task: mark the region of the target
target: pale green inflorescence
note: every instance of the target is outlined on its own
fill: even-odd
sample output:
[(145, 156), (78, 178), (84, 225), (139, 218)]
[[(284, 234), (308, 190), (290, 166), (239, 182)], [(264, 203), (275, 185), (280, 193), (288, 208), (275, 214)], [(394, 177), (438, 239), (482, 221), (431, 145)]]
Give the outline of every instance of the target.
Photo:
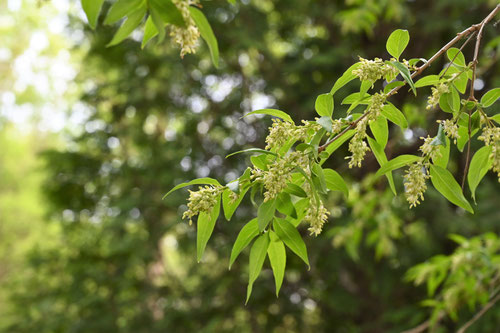
[(317, 132), (322, 126), (314, 122), (308, 121), (303, 121), (303, 126), (298, 126), (290, 122), (284, 121), (280, 119), (273, 119), (273, 124), (269, 129), (269, 133), (266, 139), (266, 149), (270, 150), (276, 148), (280, 148), (288, 142), (292, 138), (296, 140), (305, 142), (308, 139), (310, 130), (313, 132)]
[(387, 96), (385, 94), (375, 93), (371, 98), (370, 104), (365, 112), (367, 115), (357, 123), (356, 128), (356, 133), (349, 143), (349, 150), (352, 155), (346, 158), (350, 160), (349, 163), (349, 168), (356, 167), (361, 167), (362, 162), (366, 153), (366, 152), (370, 150), (365, 140), (367, 136), (366, 132), (368, 124), (377, 119), (380, 114)]
[(424, 194), (427, 188), (425, 183), (426, 179), (430, 178), (429, 172), (430, 160), (440, 156), (440, 146), (432, 144), (434, 138), (427, 136), (426, 138), (422, 137), (420, 138), (424, 140), (424, 142), (419, 149), (422, 153), (423, 160), (412, 164), (406, 172), (404, 178), (406, 200), (410, 203), (410, 208), (414, 207), (420, 203), (420, 200), (424, 201)]
[(436, 86), (431, 88), (432, 92), (431, 96), (429, 96), (428, 100), (428, 104), (426, 108), (426, 109), (430, 109), (434, 107), (439, 104), (439, 101), (442, 94), (449, 92), (449, 87), (447, 83), (440, 83)]
[(437, 122), (441, 124), (445, 133), (450, 139), (454, 140), (455, 145), (456, 144), (458, 137), (459, 139), (458, 127), (457, 123), (452, 120), (448, 119), (446, 120), (438, 120)]
[(500, 127), (487, 127), (483, 129), (482, 135), (478, 137), (478, 139), (484, 141), (485, 145), (492, 146), (492, 151), (489, 158), (492, 160), (492, 164), (491, 168), (498, 176), (498, 181), (500, 182)]
[(394, 76), (395, 73), (397, 73), (397, 69), (390, 65), (383, 62), (383, 60), (379, 58), (375, 58), (374, 60), (369, 60), (359, 57), (360, 62), (360, 66), (355, 70), (352, 73), (358, 77), (362, 81), (369, 81), (374, 82), (386, 76)]
[(426, 185), (426, 181), (429, 177), (426, 172), (426, 169), (420, 161), (416, 163), (412, 164), (406, 172), (404, 178), (405, 191), (405, 195), (407, 200), (410, 204), (410, 208), (420, 204), (420, 200), (425, 200), (423, 195), (427, 188)]
[(171, 0), (174, 4), (179, 10), (181, 13), (187, 27), (178, 27), (174, 25), (170, 25), (170, 35), (173, 39), (175, 43), (179, 44), (181, 48), (180, 56), (182, 57), (186, 54), (191, 53), (195, 53), (198, 45), (198, 40), (200, 36), (199, 30), (191, 16), (189, 9), (189, 7), (193, 5), (195, 6), (199, 5), (199, 0)]
[(211, 185), (209, 186), (199, 187), (198, 191), (193, 191), (189, 190), (190, 194), (188, 200), (188, 210), (184, 212), (182, 219), (188, 218), (191, 225), (192, 221), (192, 218), (202, 212), (210, 213), (217, 202), (219, 196), (224, 189), (224, 187), (220, 186)]
[(261, 170), (257, 168), (253, 168), (251, 172), (251, 176), (253, 180), (263, 183), (265, 189), (264, 198), (264, 202), (275, 198), (286, 188), (288, 183), (291, 181), (292, 173), (295, 167), (299, 167), (309, 173), (309, 159), (308, 155), (302, 152), (296, 151), (297, 152), (292, 152), (286, 156), (281, 158), (277, 158), (276, 161), (268, 166), (268, 170)]
[(304, 218), (304, 221), (308, 222), (310, 226), (308, 229), (311, 235), (318, 236), (322, 231), (323, 226), (328, 219), (329, 212), (324, 206), (323, 202), (319, 199), (319, 204), (314, 204), (316, 203), (311, 202), (306, 214)]

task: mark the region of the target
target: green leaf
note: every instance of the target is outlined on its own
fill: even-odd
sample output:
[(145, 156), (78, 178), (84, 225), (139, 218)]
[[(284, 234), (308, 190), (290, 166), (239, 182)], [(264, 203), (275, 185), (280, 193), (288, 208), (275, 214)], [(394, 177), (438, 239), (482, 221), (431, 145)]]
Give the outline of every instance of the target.
[(219, 65), (219, 53), (217, 40), (208, 21), (203, 13), (198, 9), (190, 5), (189, 9), (192, 17), (198, 27), (200, 31), (201, 37), (205, 40), (209, 47), (213, 64), (217, 69)]
[[(147, 19), (151, 18), (153, 25), (154, 25), (154, 30), (159, 34), (158, 43), (161, 43), (164, 39), (166, 34), (165, 31), (165, 24), (162, 19), (161, 15), (159, 14), (155, 8), (151, 7), (150, 10), (150, 15)], [(146, 35), (146, 30), (147, 26), (145, 29), (145, 33)], [(153, 30), (152, 27), (148, 29)], [(148, 22), (149, 21), (146, 21), (146, 26)]]
[(234, 152), (226, 156), (226, 158), (228, 158), (237, 154), (244, 153), (261, 153), (268, 154), (272, 155), (277, 156), (277, 154), (273, 152), (258, 148), (251, 148), (247, 149)]
[(415, 162), (421, 159), (421, 157), (413, 155), (400, 155), (381, 166), (381, 168), (376, 172), (375, 177), (379, 177), (384, 174), (390, 171), (397, 169)]
[(322, 167), (318, 164), (314, 163), (312, 169), (312, 179), (314, 184), (319, 193), (326, 194), (327, 192), (327, 187), (324, 173)]
[(331, 117), (333, 113), (334, 106), (334, 102), (333, 97), (331, 94), (327, 93), (326, 94), (322, 94), (318, 96), (315, 102), (315, 109), (318, 115), (323, 116)]
[(453, 113), (457, 113), (459, 112), (461, 107), (460, 96), (456, 88), (452, 87), (449, 89), (451, 90), (451, 94), (447, 96), (448, 98), (448, 103), (452, 109)]
[(243, 249), (247, 247), (250, 243), (259, 233), (258, 227), (258, 223), (256, 218), (254, 218), (245, 225), (240, 231), (232, 248), (229, 265), (229, 269), (230, 269), (239, 255)]
[(361, 98), (361, 93), (357, 92), (349, 95), (345, 98), (343, 99), (341, 103), (342, 105), (349, 104), (353, 104), (357, 103), (357, 105), (365, 105), (369, 104), (371, 95), (368, 95), (363, 98)]
[(453, 81), (453, 85), (458, 89), (461, 94), (464, 94), (466, 90), (468, 82), (468, 80), (469, 80), (467, 71), (465, 71), (456, 78)]
[(81, 3), (83, 9), (87, 17), (89, 24), (93, 30), (95, 28), (97, 24), (99, 14), (104, 0), (82, 0)]
[(384, 93), (388, 93), (393, 89), (397, 87), (404, 86), (405, 83), (402, 81), (393, 81), (389, 83), (384, 87)]
[(497, 101), (500, 97), (500, 88), (496, 88), (494, 89), (493, 89), (484, 94), (481, 99), (481, 103), (484, 108), (486, 108), (490, 106)]
[(463, 194), (460, 185), (456, 181), (453, 176), (448, 170), (435, 165), (431, 165), (430, 170), (431, 180), (434, 187), (447, 199), (454, 204), (470, 212), (470, 213), (474, 213), (473, 209)]
[(112, 39), (107, 45), (107, 47), (113, 46), (118, 44), (126, 38), (139, 26), (143, 19), (146, 12), (146, 7), (142, 6), (130, 14), (115, 34)]
[(451, 63), (452, 61), (454, 65), (457, 65), (461, 67), (466, 67), (465, 57), (464, 56), (462, 52), (457, 48), (451, 47), (453, 48), (448, 49), (447, 52), (447, 56)]
[(201, 184), (206, 185), (204, 184), (211, 185), (221, 185), (218, 181), (212, 178), (206, 177), (205, 178), (201, 178), (197, 179), (187, 182), (182, 183), (177, 185), (164, 195), (162, 199), (165, 199), (168, 195), (177, 190), (187, 186), (193, 185), (197, 185)]
[(339, 173), (332, 169), (331, 169), (325, 168), (327, 169), (323, 169), (323, 171), (325, 178), (327, 188), (332, 191), (341, 191), (346, 197), (347, 198), (349, 193), (348, 188), (344, 180), (340, 175)]
[[(119, 0), (114, 2), (107, 14), (103, 24), (113, 24), (117, 22), (124, 17), (132, 15), (134, 11), (135, 11), (142, 5), (143, 1), (141, 0)], [(88, 0), (91, 1), (93, 0)]]
[(438, 131), (438, 132), (436, 136), (431, 142), (430, 144), (434, 146), (443, 145), (441, 146), (446, 146), (447, 143), (446, 138), (442, 124), (439, 124)]
[[(155, 18), (157, 28), (164, 27), (166, 23), (175, 25), (181, 27), (186, 27), (186, 24), (179, 9), (175, 6), (171, 0), (148, 0), (148, 1), (153, 13), (154, 12), (158, 15), (159, 21)], [(203, 33), (200, 28), (200, 32), (203, 38)], [(163, 21), (163, 25), (160, 24), (160, 20)], [(191, 15), (194, 19), (192, 12)]]
[(269, 115), (280, 118), (284, 120), (289, 122), (294, 123), (291, 117), (286, 113), (282, 111), (275, 109), (260, 109), (262, 110), (258, 110), (250, 112), (244, 115), (243, 117), (246, 117), (250, 115), (259, 114), (264, 114)]
[(500, 113), (498, 114), (497, 114), (493, 116), (492, 116), (488, 118), (498, 123), (499, 125), (500, 123)]
[[(459, 126), (458, 133), (459, 133), (459, 137), (457, 140), (457, 147), (461, 153), (469, 140), (468, 127), (469, 126)], [(475, 129), (471, 131), (471, 138), (475, 137), (474, 136), (478, 131), (478, 129)]]
[(446, 142), (446, 145), (441, 145), (439, 149), (440, 149), (438, 154), (436, 158), (433, 158), (433, 164), (434, 164), (446, 169), (446, 168), (448, 164), (450, 153), (450, 140), (447, 138), (445, 138)]
[(406, 119), (403, 113), (391, 103), (386, 103), (388, 104), (384, 105), (381, 112), (383, 116), (384, 116), (390, 121), (402, 128), (407, 128), (408, 124)]
[(291, 200), (290, 194), (283, 192), (284, 193), (280, 193), (276, 199), (276, 207), (279, 212), (293, 218), (297, 218), (297, 213), (295, 208)]
[(415, 87), (418, 88), (426, 86), (431, 86), (439, 84), (440, 80), (438, 75), (428, 75), (421, 78), (416, 82), (415, 83)]
[(439, 101), (439, 107), (440, 107), (442, 111), (449, 113), (453, 113), (452, 103), (449, 103), (453, 101), (452, 100), (451, 93), (445, 93), (441, 95)]
[(201, 212), (198, 218), (197, 225), (197, 260), (199, 263), (201, 259), (215, 226), (216, 221), (219, 215), (220, 211), (221, 198), (218, 196), (216, 205), (212, 209), (210, 214), (203, 212)]
[(474, 202), (476, 201), (475, 196), (475, 191), (480, 182), (487, 172), (491, 167), (493, 161), (489, 158), (492, 150), (492, 146), (484, 146), (475, 153), (471, 161), (467, 176), (469, 186)]
[(240, 192), (237, 199), (233, 202), (230, 193), (234, 192), (229, 189), (227, 189), (223, 192), (222, 199), (224, 211), (224, 215), (227, 221), (229, 221), (237, 208), (243, 199), (245, 195), (249, 188), (246, 188)]
[(391, 55), (398, 60), (400, 56), (405, 49), (408, 44), (410, 39), (409, 34), (407, 30), (398, 29), (391, 33), (388, 39), (386, 44), (386, 48), (390, 55)]
[(352, 72), (357, 69), (360, 65), (360, 63), (359, 62), (350, 66), (343, 74), (335, 83), (330, 92), (331, 95), (333, 96), (336, 91), (337, 91), (351, 81), (357, 77)]
[(322, 126), (326, 131), (331, 133), (332, 131), (332, 121), (330, 117), (328, 116), (323, 116), (316, 121), (316, 122)]
[[(387, 158), (385, 154), (384, 148), (374, 140), (372, 138), (368, 137), (368, 142), (376, 159), (380, 166), (381, 166), (387, 163)], [(392, 192), (396, 195), (398, 195), (397, 194), (394, 183), (393, 176), (391, 171), (390, 171), (385, 174), (385, 175), (388, 180), (388, 182)]]
[(268, 252), (268, 255), (275, 280), (276, 293), (277, 298), (281, 287), (283, 281), (286, 265), (286, 253), (284, 244), (276, 235), (273, 231), (270, 231), (270, 241), (267, 252)]
[[(330, 155), (344, 143), (352, 137), (356, 132), (355, 130), (349, 130), (332, 143), (325, 149)], [(324, 163), (326, 160), (322, 160), (320, 164)]]
[(249, 266), (249, 281), (247, 289), (247, 295), (246, 304), (251, 296), (253, 284), (259, 275), (262, 269), (263, 263), (264, 263), (269, 245), (269, 237), (267, 233), (258, 237), (255, 241), (250, 251)]
[(299, 186), (295, 184), (291, 183), (290, 183), (286, 186), (288, 187), (284, 189), (284, 192), (291, 194), (298, 197), (303, 197), (303, 198), (307, 197), (307, 195), (305, 191)]
[(276, 199), (272, 199), (262, 203), (259, 207), (257, 216), (259, 228), (260, 231), (264, 231), (267, 226), (274, 216), (276, 208)]
[(399, 70), (400, 73), (405, 80), (410, 86), (415, 96), (417, 95), (416, 89), (412, 79), (411, 76), (411, 75), (407, 67), (403, 64), (396, 61), (390, 61), (389, 63), (394, 67)]
[(286, 220), (278, 218), (275, 218), (273, 224), (274, 230), (278, 236), (285, 244), (289, 249), (297, 255), (309, 266), (310, 266), (308, 259), (307, 250), (305, 244), (296, 228), (292, 224)]
[(384, 149), (387, 143), (388, 139), (388, 126), (387, 119), (382, 115), (381, 115), (374, 121), (369, 124), (370, 128), (378, 144)]
[(158, 35), (158, 31), (157, 28), (154, 23), (151, 14), (146, 21), (143, 38), (141, 45), (141, 48), (144, 49), (148, 42), (157, 35)]
[(260, 154), (262, 155), (252, 156), (251, 155), (250, 159), (253, 165), (258, 168), (262, 170), (267, 170), (267, 164), (269, 163), (267, 157), (269, 155), (265, 154)]

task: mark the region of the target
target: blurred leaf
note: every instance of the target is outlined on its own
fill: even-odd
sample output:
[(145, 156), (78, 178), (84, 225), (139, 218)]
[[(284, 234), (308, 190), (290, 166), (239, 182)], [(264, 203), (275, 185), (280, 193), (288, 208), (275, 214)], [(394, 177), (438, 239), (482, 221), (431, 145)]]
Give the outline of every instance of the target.
[(146, 12), (146, 7), (140, 7), (129, 15), (122, 25), (120, 27), (113, 37), (113, 38), (107, 45), (107, 47), (113, 46), (120, 43), (126, 38), (139, 26), (143, 19)]
[(483, 95), (481, 99), (481, 105), (485, 108), (489, 107), (490, 106), (497, 101), (500, 97), (500, 88), (495, 88), (491, 90), (490, 90)]
[(103, 24), (113, 24), (117, 22), (126, 16), (131, 16), (136, 12), (139, 7), (142, 7), (143, 1), (141, 0), (118, 0), (114, 2), (107, 14)]
[(382, 165), (380, 169), (376, 172), (375, 177), (379, 177), (384, 174), (385, 174), (390, 171), (397, 169), (415, 162), (421, 159), (421, 157), (413, 155), (400, 155), (389, 161), (383, 165)]
[(332, 169), (323, 169), (324, 174), (327, 188), (332, 191), (342, 191), (346, 198), (347, 198), (349, 193), (348, 188), (344, 180), (340, 175), (339, 173)]
[[(369, 137), (368, 138), (368, 142), (376, 159), (380, 166), (381, 166), (387, 163), (387, 158), (385, 154), (384, 150), (376, 141)], [(394, 183), (393, 176), (391, 171), (390, 171), (385, 174), (388, 180), (389, 185), (394, 195), (398, 195), (397, 194)]]
[(276, 199), (272, 199), (262, 203), (259, 207), (257, 216), (259, 229), (260, 231), (264, 231), (267, 226), (274, 216), (276, 208)]
[(104, 0), (81, 0), (82, 7), (87, 17), (89, 24), (93, 30), (95, 28), (97, 24), (99, 14)]

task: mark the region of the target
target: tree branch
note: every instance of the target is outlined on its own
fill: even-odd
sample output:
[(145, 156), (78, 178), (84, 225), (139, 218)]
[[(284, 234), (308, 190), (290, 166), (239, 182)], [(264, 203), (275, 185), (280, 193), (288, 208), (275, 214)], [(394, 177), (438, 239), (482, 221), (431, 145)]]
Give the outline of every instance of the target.
[(492, 299), (471, 319), (458, 330), (457, 333), (463, 333), (472, 325), (484, 315), (493, 305), (500, 300), (500, 294), (497, 295), (497, 296)]
[[(444, 46), (436, 53), (424, 64), (417, 69), (411, 76), (412, 79), (420, 74), (427, 68), (444, 53), (453, 46), (460, 40), (479, 30), (478, 38), (480, 42), (482, 30), (487, 23), (500, 11), (500, 5), (497, 5), (495, 8), (481, 23), (473, 25), (459, 33), (449, 42)], [(323, 151), (332, 143), (338, 139), (348, 131), (351, 129), (355, 128), (359, 121), (365, 118), (370, 112), (368, 111), (355, 121), (351, 123), (333, 138), (318, 148), (319, 153)], [(396, 87), (390, 91), (386, 96), (389, 97), (397, 93), (400, 88), (406, 85), (406, 81), (405, 84), (401, 86)], [(478, 42), (476, 41), (475, 59), (477, 60), (477, 54), (479, 46)], [(475, 63), (473, 67), (475, 70)], [(474, 80), (475, 71), (473, 77)]]

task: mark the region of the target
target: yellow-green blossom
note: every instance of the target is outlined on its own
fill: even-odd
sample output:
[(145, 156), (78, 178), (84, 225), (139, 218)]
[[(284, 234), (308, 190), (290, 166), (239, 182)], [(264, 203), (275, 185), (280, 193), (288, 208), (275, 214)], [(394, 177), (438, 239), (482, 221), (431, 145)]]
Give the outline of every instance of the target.
[(448, 119), (443, 121), (441, 120), (436, 121), (441, 124), (446, 135), (451, 139), (453, 139), (455, 144), (456, 144), (458, 137), (459, 139), (458, 127), (457, 123), (452, 120)]
[(492, 161), (491, 170), (498, 174), (499, 182), (500, 182), (500, 127), (487, 127), (483, 129), (481, 136), (478, 137), (478, 139), (484, 141), (486, 146), (487, 145), (492, 147), (492, 151), (489, 157)]
[(264, 197), (264, 202), (275, 198), (287, 187), (287, 185), (291, 180), (292, 172), (295, 167), (299, 167), (309, 173), (309, 159), (307, 155), (302, 152), (293, 152), (286, 156), (277, 158), (276, 161), (268, 166), (268, 170), (261, 170), (257, 168), (253, 168), (251, 177), (256, 181), (262, 182), (265, 188)]
[(418, 163), (411, 164), (409, 168), (406, 172), (404, 177), (405, 193), (406, 198), (409, 203), (411, 208), (419, 204), (421, 200), (425, 200), (423, 195), (427, 188), (426, 185), (426, 181), (429, 177), (426, 172), (426, 170), (421, 162), (416, 162)]
[(188, 210), (184, 213), (182, 218), (188, 218), (191, 225), (192, 221), (192, 218), (202, 212), (210, 213), (217, 202), (218, 197), (224, 188), (221, 186), (217, 186), (211, 185), (209, 186), (199, 187), (198, 191), (193, 191), (189, 190), (190, 194), (188, 200)]
[(429, 96), (428, 101), (427, 109), (430, 109), (438, 105), (441, 95), (445, 93), (449, 92), (449, 88), (448, 84), (444, 83), (440, 83), (436, 86), (431, 88), (432, 92), (431, 96)]
[(359, 57), (360, 62), (360, 66), (355, 70), (352, 73), (358, 77), (362, 81), (369, 81), (374, 82), (380, 79), (385, 76), (393, 76), (397, 71), (393, 66), (384, 63), (382, 59), (376, 58), (373, 60), (369, 60)]
[(424, 140), (424, 143), (420, 146), (419, 150), (423, 153), (423, 156), (427, 156), (432, 159), (433, 159), (437, 158), (440, 153), (439, 150), (439, 145), (433, 145), (432, 142), (435, 139), (428, 136), (425, 138), (423, 137), (419, 138)]
[(311, 202), (304, 218), (304, 221), (308, 222), (310, 226), (308, 229), (311, 235), (318, 236), (322, 231), (323, 225), (328, 220), (328, 216), (330, 213), (324, 206), (323, 202), (320, 199), (318, 204)]
[(200, 36), (199, 30), (190, 14), (189, 7), (192, 5), (198, 5), (200, 1), (196, 0), (171, 0), (174, 4), (181, 13), (183, 18), (186, 25), (185, 27), (180, 27), (173, 25), (170, 26), (170, 35), (175, 43), (179, 44), (181, 48), (180, 56), (182, 57), (186, 54), (191, 53), (195, 53), (198, 45), (198, 40)]

